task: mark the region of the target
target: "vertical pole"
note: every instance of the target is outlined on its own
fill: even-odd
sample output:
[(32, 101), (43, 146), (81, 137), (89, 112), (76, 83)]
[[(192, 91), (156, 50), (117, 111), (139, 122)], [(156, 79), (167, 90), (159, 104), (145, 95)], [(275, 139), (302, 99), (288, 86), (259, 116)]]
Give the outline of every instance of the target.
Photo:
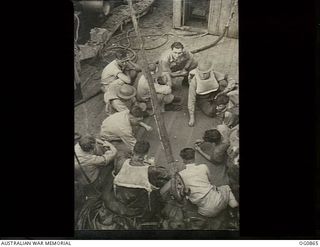
[(180, 27), (184, 25), (184, 23), (182, 23), (182, 0), (173, 0), (173, 18), (172, 16), (173, 22), (173, 28), (175, 28)]
[(143, 45), (143, 41), (139, 29), (137, 19), (135, 14), (135, 10), (133, 9), (132, 0), (128, 0), (129, 5), (131, 12), (131, 16), (134, 28), (138, 39), (140, 44), (140, 52), (142, 60), (142, 71), (148, 82), (149, 87), (151, 96), (151, 100), (154, 112), (155, 121), (157, 125), (160, 140), (164, 149), (165, 154), (167, 162), (170, 167), (171, 173), (178, 171), (175, 165), (171, 145), (168, 136), (164, 121), (158, 101), (154, 85), (154, 80), (148, 68), (148, 63)]

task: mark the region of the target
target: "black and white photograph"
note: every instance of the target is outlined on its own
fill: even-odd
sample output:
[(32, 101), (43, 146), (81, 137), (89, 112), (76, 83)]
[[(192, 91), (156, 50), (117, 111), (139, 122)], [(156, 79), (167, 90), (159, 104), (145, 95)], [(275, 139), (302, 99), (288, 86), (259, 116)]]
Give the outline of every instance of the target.
[(237, 231), (241, 230), (239, 207), (239, 102), (238, 23), (238, 0), (118, 0), (74, 1), (74, 157), (75, 199), (74, 218), (75, 230), (220, 230)]

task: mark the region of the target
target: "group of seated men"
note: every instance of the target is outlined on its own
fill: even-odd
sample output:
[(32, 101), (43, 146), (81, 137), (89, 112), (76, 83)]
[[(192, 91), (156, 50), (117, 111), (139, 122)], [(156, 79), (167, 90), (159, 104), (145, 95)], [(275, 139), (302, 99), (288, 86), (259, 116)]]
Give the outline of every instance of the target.
[[(196, 61), (190, 52), (186, 51), (180, 42), (173, 42), (170, 50), (163, 53), (158, 62), (149, 64), (149, 69), (153, 78), (159, 104), (163, 112), (181, 110), (181, 99), (174, 94), (183, 84), (189, 86), (188, 101), (189, 120), (188, 125), (192, 128), (195, 124), (195, 110), (197, 106), (206, 116), (219, 119), (221, 123), (214, 129), (206, 130), (202, 140), (197, 140), (193, 148), (185, 148), (181, 150), (180, 157), (185, 165), (183, 170), (179, 172), (184, 182), (191, 192), (189, 199), (192, 203), (198, 206), (198, 213), (204, 216), (213, 217), (228, 206), (233, 208), (238, 206), (238, 195), (237, 188), (239, 172), (239, 157), (238, 92), (236, 82), (229, 76), (214, 70), (211, 62), (206, 60)], [(114, 183), (130, 189), (130, 184), (148, 192), (158, 189), (148, 178), (148, 169), (156, 165), (147, 156), (150, 144), (144, 141), (137, 141), (134, 134), (134, 129), (140, 126), (151, 132), (152, 127), (143, 122), (144, 118), (153, 114), (148, 82), (142, 73), (139, 65), (127, 59), (125, 54), (119, 53), (116, 58), (103, 69), (101, 81), (106, 107), (107, 117), (101, 125), (100, 138), (97, 139), (90, 135), (80, 137), (75, 147), (76, 160), (75, 165), (80, 174), (77, 181), (81, 184), (92, 184), (99, 190), (103, 190), (103, 175), (100, 168), (113, 164), (116, 169)], [(209, 183), (210, 173), (206, 165), (195, 165), (195, 155), (196, 151), (215, 165), (225, 165), (229, 167), (229, 173), (231, 188), (227, 185), (218, 187)], [(118, 158), (123, 156), (128, 157), (125, 159)], [(237, 191), (234, 196), (233, 190)], [(131, 152), (131, 156), (126, 155)]]

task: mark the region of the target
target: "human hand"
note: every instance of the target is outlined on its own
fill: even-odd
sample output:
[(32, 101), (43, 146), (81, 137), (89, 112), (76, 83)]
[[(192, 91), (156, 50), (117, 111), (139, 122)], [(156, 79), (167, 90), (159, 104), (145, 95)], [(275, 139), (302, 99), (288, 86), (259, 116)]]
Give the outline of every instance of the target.
[(187, 76), (188, 75), (188, 71), (186, 69), (182, 69), (184, 70), (181, 70), (180, 75), (183, 76)]
[(200, 149), (199, 143), (198, 145), (196, 142), (194, 149), (197, 151), (201, 150)]
[(138, 104), (142, 111), (146, 111), (147, 107), (146, 103), (142, 102), (141, 102)]
[(204, 141), (201, 139), (197, 139), (195, 142), (195, 144), (199, 145), (203, 143)]
[(155, 165), (155, 158), (153, 157), (149, 157), (151, 158), (148, 158), (147, 162), (151, 163), (149, 164), (151, 165)]
[(150, 126), (145, 126), (145, 129), (149, 132), (153, 130), (154, 129)]

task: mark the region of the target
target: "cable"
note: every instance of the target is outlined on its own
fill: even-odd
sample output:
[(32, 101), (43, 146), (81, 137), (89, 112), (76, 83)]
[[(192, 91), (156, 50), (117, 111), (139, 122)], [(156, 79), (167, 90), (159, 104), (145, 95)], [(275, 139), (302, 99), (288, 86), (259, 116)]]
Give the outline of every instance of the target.
[(228, 20), (226, 24), (223, 32), (222, 35), (219, 36), (217, 40), (210, 44), (191, 51), (190, 52), (194, 54), (210, 48), (216, 45), (225, 35), (229, 29), (229, 26), (232, 19), (235, 11), (235, 7), (237, 6), (237, 0), (235, 0), (230, 13)]
[(75, 41), (76, 43), (78, 39), (78, 35), (80, 23), (79, 17), (75, 14), (74, 15), (76, 18), (77, 22), (76, 35)]

